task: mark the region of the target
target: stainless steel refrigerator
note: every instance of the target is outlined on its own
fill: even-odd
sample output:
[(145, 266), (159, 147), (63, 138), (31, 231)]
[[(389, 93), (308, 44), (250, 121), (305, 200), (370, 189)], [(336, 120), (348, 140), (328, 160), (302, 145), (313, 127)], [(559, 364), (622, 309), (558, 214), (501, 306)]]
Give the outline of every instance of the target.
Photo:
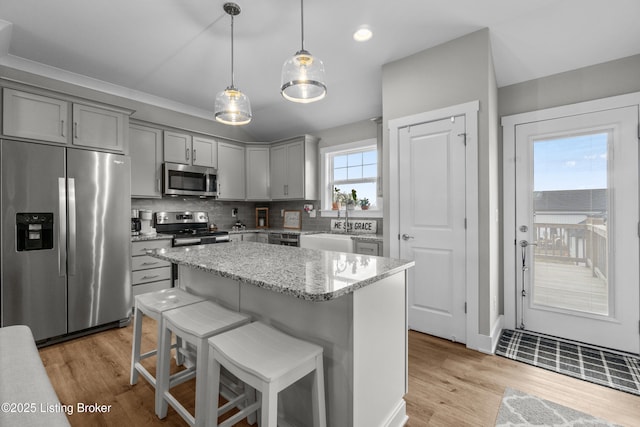
[(73, 333), (97, 326), (127, 321), (131, 313), (132, 297), (130, 270), (130, 162), (126, 156), (42, 144), (3, 140), (0, 144), (1, 170), (1, 247), (0, 318), (2, 326), (24, 324), (30, 326), (37, 341)]

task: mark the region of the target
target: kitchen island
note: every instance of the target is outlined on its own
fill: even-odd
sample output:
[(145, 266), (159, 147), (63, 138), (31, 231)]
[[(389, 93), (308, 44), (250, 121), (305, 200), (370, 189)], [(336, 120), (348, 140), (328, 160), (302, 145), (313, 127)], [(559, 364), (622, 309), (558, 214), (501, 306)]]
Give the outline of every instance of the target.
[[(404, 396), (407, 390), (407, 351), (406, 270), (413, 266), (413, 262), (380, 257), (246, 242), (234, 242), (223, 244), (162, 249), (149, 253), (153, 256), (178, 264), (180, 286), (193, 293), (211, 298), (229, 307), (251, 315), (253, 319), (265, 322), (293, 336), (318, 344), (324, 348), (324, 367), (328, 426), (403, 426), (407, 420)], [(311, 383), (308, 377), (280, 393), (279, 410), (291, 425), (311, 425)]]

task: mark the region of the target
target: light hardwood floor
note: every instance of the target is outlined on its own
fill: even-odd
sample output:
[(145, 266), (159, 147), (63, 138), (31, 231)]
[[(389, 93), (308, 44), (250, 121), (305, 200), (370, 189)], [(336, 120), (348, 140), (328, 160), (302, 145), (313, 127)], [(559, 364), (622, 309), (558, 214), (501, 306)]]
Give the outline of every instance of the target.
[[(493, 426), (505, 387), (514, 388), (626, 426), (640, 426), (640, 397), (616, 391), (499, 357), (468, 350), (461, 345), (411, 331), (409, 335), (409, 393), (405, 396), (410, 427), (433, 426)], [(40, 353), (55, 389), (63, 404), (92, 403), (111, 405), (110, 412), (102, 414), (75, 413), (68, 418), (73, 426), (186, 426), (184, 422), (171, 407), (166, 420), (160, 420), (154, 415), (153, 400), (153, 389), (142, 377), (135, 386), (129, 385), (132, 325), (125, 328), (110, 330), (41, 349)], [(153, 321), (145, 317), (143, 332), (143, 350), (152, 348), (155, 344), (156, 329)], [(183, 402), (193, 402), (195, 384), (191, 381), (177, 387), (175, 392)], [(155, 357), (143, 362), (150, 368), (154, 367)], [(239, 426), (249, 425), (241, 422)]]

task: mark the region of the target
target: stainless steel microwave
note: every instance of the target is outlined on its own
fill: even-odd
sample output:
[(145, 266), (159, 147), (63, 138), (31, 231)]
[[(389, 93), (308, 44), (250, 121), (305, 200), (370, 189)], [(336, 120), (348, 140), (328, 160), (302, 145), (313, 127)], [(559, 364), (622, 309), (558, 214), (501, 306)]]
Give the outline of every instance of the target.
[(163, 194), (171, 196), (176, 196), (181, 195), (205, 197), (217, 197), (217, 170), (214, 168), (199, 166), (194, 166), (172, 163), (163, 163)]

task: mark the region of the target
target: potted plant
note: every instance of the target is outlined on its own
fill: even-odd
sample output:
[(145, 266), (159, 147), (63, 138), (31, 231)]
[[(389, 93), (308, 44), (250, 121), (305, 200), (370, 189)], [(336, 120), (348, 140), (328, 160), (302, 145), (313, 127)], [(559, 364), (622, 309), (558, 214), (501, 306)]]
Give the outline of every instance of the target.
[(358, 201), (362, 210), (368, 210), (370, 205), (370, 202), (368, 198), (364, 198)]
[(345, 195), (346, 200), (347, 208), (353, 210), (354, 207), (357, 203), (357, 193), (355, 189), (352, 189), (350, 195), (346, 194)]

